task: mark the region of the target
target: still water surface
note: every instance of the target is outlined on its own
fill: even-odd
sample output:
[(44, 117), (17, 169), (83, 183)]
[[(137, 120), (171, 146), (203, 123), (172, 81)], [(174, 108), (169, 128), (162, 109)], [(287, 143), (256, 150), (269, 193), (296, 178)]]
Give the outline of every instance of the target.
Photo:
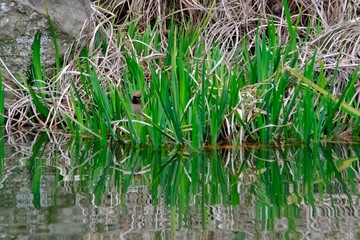
[(188, 149), (175, 149), (164, 151), (156, 151), (146, 148), (133, 149), (114, 144), (104, 145), (92, 140), (46, 134), (14, 133), (0, 139), (0, 171), (0, 239), (222, 239), (360, 239), (359, 202), (360, 180), (359, 165), (360, 145), (355, 143), (331, 143), (260, 146), (252, 146), (196, 152)]

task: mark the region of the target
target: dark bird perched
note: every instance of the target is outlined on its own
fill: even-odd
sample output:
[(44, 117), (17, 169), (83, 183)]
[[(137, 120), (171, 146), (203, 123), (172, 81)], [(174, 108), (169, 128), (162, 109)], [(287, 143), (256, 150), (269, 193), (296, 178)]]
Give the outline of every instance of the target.
[(141, 97), (141, 91), (140, 90), (136, 91), (133, 95), (133, 96), (131, 100), (131, 105), (132, 111), (134, 114), (138, 114), (140, 115), (142, 114)]

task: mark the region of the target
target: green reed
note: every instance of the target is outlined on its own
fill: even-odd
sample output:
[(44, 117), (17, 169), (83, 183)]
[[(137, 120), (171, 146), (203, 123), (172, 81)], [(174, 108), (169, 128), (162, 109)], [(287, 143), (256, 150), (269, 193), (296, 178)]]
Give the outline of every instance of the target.
[(41, 55), (40, 51), (41, 47), (41, 32), (37, 32), (35, 35), (32, 47), (33, 52), (32, 53), (32, 61), (31, 78), (34, 82), (34, 85), (40, 88), (43, 87), (41, 88), (45, 87), (45, 85), (43, 81), (43, 71), (41, 61)]
[(248, 63), (246, 73), (249, 77), (249, 84), (258, 84), (257, 92), (262, 99), (256, 105), (257, 113), (253, 122), (249, 124), (251, 129), (257, 133), (253, 135), (257, 141), (263, 142), (272, 141), (275, 139), (284, 138), (283, 134), (284, 128), (290, 120), (289, 115), (294, 103), (292, 100), (289, 105), (285, 104), (285, 97), (290, 89), (295, 85), (293, 82), (289, 73), (282, 74), (280, 70), (284, 64), (294, 67), (297, 62), (297, 56), (296, 45), (293, 44), (297, 37), (296, 32), (292, 33), (287, 45), (282, 46), (276, 36), (276, 30), (272, 21), (268, 21), (268, 36), (257, 34), (255, 46), (255, 55), (252, 59), (245, 49), (247, 45), (245, 42), (243, 51)]
[(32, 57), (32, 67), (30, 71), (30, 78), (29, 82), (25, 80), (26, 85), (30, 94), (32, 100), (36, 108), (39, 112), (43, 119), (46, 119), (49, 115), (50, 111), (48, 106), (45, 102), (46, 95), (44, 92), (45, 85), (41, 60), (40, 47), (41, 49), (41, 32), (37, 32), (35, 35), (32, 48), (33, 52)]
[[(252, 140), (264, 142), (293, 138), (305, 141), (316, 140), (333, 136), (329, 129), (335, 125), (337, 121), (332, 121), (333, 115), (323, 110), (334, 106), (333, 113), (338, 112), (344, 100), (350, 98), (347, 94), (354, 86), (355, 72), (344, 93), (339, 99), (329, 98), (325, 95), (317, 95), (327, 81), (322, 70), (317, 74), (314, 67), (316, 55), (300, 70), (298, 66), (298, 54), (296, 50), (296, 24), (288, 45), (282, 46), (277, 38), (273, 22), (269, 20), (267, 36), (258, 34), (253, 57), (249, 55), (245, 39), (243, 46), (243, 55), (246, 60), (245, 69), (235, 66), (231, 68), (225, 63), (219, 46), (214, 45), (210, 52), (205, 52), (204, 42), (194, 43), (190, 37), (192, 30), (171, 25), (168, 35), (167, 51), (163, 61), (163, 67), (159, 67), (159, 60), (147, 62), (147, 66), (139, 63), (137, 55), (150, 52), (149, 46), (157, 44), (160, 38), (150, 27), (139, 37), (134, 31), (134, 26), (129, 27), (129, 35), (133, 37), (134, 49), (129, 53), (124, 50), (127, 67), (123, 73), (124, 83), (120, 88), (109, 84), (109, 93), (104, 92), (101, 85), (92, 83), (88, 98), (93, 99), (95, 111), (101, 110), (106, 116), (96, 118), (99, 122), (93, 132), (97, 132), (101, 129), (103, 140), (107, 141), (105, 132), (110, 130), (112, 122), (126, 115), (127, 120), (121, 126), (128, 130), (131, 141), (135, 144), (146, 144), (150, 141), (157, 149), (167, 142), (186, 143), (196, 148), (200, 148), (206, 144), (215, 145), (220, 141), (235, 143), (239, 133), (235, 126), (241, 126)], [(252, 121), (248, 122), (236, 113), (240, 102), (239, 93), (249, 85), (258, 85), (255, 96), (259, 100), (254, 109), (255, 114)], [(132, 114), (129, 103), (132, 93), (139, 89), (143, 92), (144, 117), (136, 119)], [(230, 116), (233, 122), (232, 132), (228, 133)], [(145, 68), (149, 69), (150, 80), (145, 79)], [(88, 118), (94, 118), (97, 113), (91, 113)], [(96, 79), (96, 72), (89, 74)], [(118, 114), (121, 110), (125, 112), (123, 116)], [(110, 108), (116, 106), (117, 112)], [(112, 136), (120, 136), (115, 133), (111, 133)], [(297, 72), (304, 71), (304, 76)], [(120, 42), (125, 40), (119, 36)], [(81, 112), (88, 112), (84, 108)]]
[[(94, 65), (92, 60), (98, 51), (106, 54), (108, 45), (106, 36), (99, 31), (96, 35), (92, 49), (98, 49), (90, 54), (86, 46), (77, 60), (80, 77), (71, 83), (70, 95), (73, 112), (57, 114), (63, 127), (75, 134), (89, 134), (101, 139), (103, 144), (116, 140), (123, 143), (130, 142), (135, 146), (143, 146), (149, 144), (158, 149), (169, 144), (187, 145), (200, 150), (204, 145), (230, 144), (237, 145), (246, 141), (265, 142), (296, 139), (307, 142), (336, 137), (352, 128), (357, 129), (360, 115), (352, 98), (356, 93), (355, 82), (358, 76), (357, 70), (353, 72), (342, 95), (336, 96), (329, 94), (337, 73), (326, 78), (323, 65), (320, 61), (320, 69), (316, 68), (316, 53), (304, 64), (299, 61), (298, 45), (304, 44), (297, 31), (298, 21), (291, 23), (288, 6), (284, 4), (288, 26), (289, 38), (285, 43), (279, 38), (273, 21), (269, 19), (266, 32), (257, 31), (253, 54), (249, 51), (247, 39), (244, 38), (234, 59), (225, 59), (224, 51), (219, 43), (214, 43), (209, 50), (200, 37), (202, 32), (186, 24), (176, 25), (173, 18), (168, 29), (166, 43), (163, 43), (164, 37), (158, 30), (159, 26), (148, 27), (141, 33), (136, 31), (138, 25), (135, 21), (117, 32), (117, 42), (124, 60), (120, 75), (121, 83), (116, 83)], [(51, 106), (48, 99), (56, 96), (45, 91), (46, 84), (40, 59), (41, 34), (37, 33), (34, 40), (32, 80), (27, 85), (32, 101), (43, 119), (49, 117)], [(138, 90), (142, 91), (142, 100), (143, 116), (136, 116), (132, 113), (130, 102), (132, 94)], [(56, 61), (58, 67), (59, 57), (56, 52)], [(359, 133), (355, 129), (352, 134), (356, 136)], [(52, 34), (55, 46), (56, 35)], [(162, 46), (167, 46), (163, 54)], [(305, 38), (310, 34), (308, 29)], [(243, 59), (240, 63), (237, 59)]]
[[(72, 100), (74, 107), (76, 118), (75, 122), (77, 128), (83, 132), (90, 132), (102, 139), (103, 143), (108, 142), (109, 135), (110, 136), (115, 139), (115, 134), (112, 128), (112, 124), (111, 122), (116, 114), (117, 107), (112, 104), (111, 99), (119, 100), (120, 98), (117, 94), (114, 89), (111, 90), (113, 95), (109, 95), (100, 84), (98, 77), (87, 61), (85, 68), (86, 68), (87, 75), (82, 74), (82, 83), (85, 93), (82, 97), (76, 86), (73, 84), (73, 89)], [(83, 73), (84, 70), (79, 64), (80, 72)], [(92, 102), (84, 103), (84, 100)]]

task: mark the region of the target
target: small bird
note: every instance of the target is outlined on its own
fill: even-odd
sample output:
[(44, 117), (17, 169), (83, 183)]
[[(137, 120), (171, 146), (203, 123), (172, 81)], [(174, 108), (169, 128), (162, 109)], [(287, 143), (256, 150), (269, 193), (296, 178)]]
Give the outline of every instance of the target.
[(132, 111), (135, 115), (136, 114), (142, 115), (141, 96), (141, 91), (139, 90), (137, 91), (133, 94), (133, 96), (131, 100), (131, 105)]

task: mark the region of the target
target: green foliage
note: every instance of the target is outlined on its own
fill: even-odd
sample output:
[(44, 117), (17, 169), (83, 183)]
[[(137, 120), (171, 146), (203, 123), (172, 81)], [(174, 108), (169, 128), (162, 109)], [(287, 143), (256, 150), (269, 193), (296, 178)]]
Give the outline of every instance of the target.
[[(304, 64), (300, 62), (298, 48), (300, 42), (297, 30), (299, 18), (294, 24), (290, 18), (288, 6), (284, 3), (289, 35), (289, 39), (284, 44), (278, 36), (274, 21), (269, 19), (267, 25), (267, 32), (262, 32), (258, 28), (253, 54), (248, 48), (247, 38), (243, 39), (237, 52), (243, 60), (240, 64), (233, 64), (239, 56), (226, 60), (221, 43), (214, 43), (210, 50), (201, 39), (201, 31), (183, 23), (179, 27), (172, 18), (166, 39), (157, 31), (158, 23), (151, 27), (147, 27), (141, 34), (137, 30), (137, 22), (129, 23), (126, 35), (124, 29), (116, 33), (118, 45), (124, 61), (120, 77), (121, 81), (116, 83), (105, 74), (101, 73), (92, 60), (97, 53), (108, 54), (109, 44), (105, 34), (98, 31), (94, 38), (93, 52), (89, 52), (90, 47), (85, 47), (77, 60), (80, 74), (79, 81), (71, 83), (70, 95), (73, 112), (64, 112), (65, 119), (60, 122), (74, 134), (89, 134), (101, 139), (103, 144), (116, 140), (125, 143), (130, 142), (135, 146), (144, 146), (150, 144), (157, 150), (168, 144), (187, 145), (199, 150), (206, 145), (228, 144), (237, 145), (246, 141), (267, 142), (295, 139), (307, 142), (336, 137), (359, 124), (360, 112), (355, 108), (356, 104), (352, 99), (356, 93), (354, 85), (359, 73), (355, 70), (341, 96), (332, 96), (327, 89), (335, 81), (326, 78), (322, 61), (320, 64), (320, 70), (316, 70), (316, 53)], [(44, 92), (44, 78), (40, 58), (40, 33), (36, 33), (33, 47), (33, 59), (32, 82), (27, 84), (33, 102), (43, 119), (48, 118), (50, 113), (50, 107), (44, 99), (49, 96)], [(133, 92), (141, 90), (143, 114), (135, 116), (132, 112), (130, 102)], [(166, 46), (165, 54), (161, 54), (162, 46)], [(56, 46), (56, 36), (53, 32), (54, 43)], [(310, 34), (307, 28), (306, 35)], [(352, 106), (347, 103), (351, 101)]]
[[(110, 82), (100, 83), (95, 71), (87, 64), (82, 79), (88, 79), (82, 81), (87, 97), (92, 103), (86, 106), (75, 88), (74, 90), (77, 97), (74, 107), (83, 109), (76, 111), (78, 123), (96, 133), (100, 132), (104, 142), (109, 140), (105, 133), (110, 131), (112, 138), (129, 138), (134, 145), (145, 145), (150, 142), (156, 149), (168, 143), (187, 144), (198, 149), (207, 144), (216, 145), (221, 140), (233, 145), (244, 141), (244, 131), (252, 140), (264, 142), (293, 138), (305, 141), (316, 140), (334, 135), (328, 129), (336, 124), (325, 110), (334, 105), (333, 113), (337, 113), (347, 94), (338, 100), (324, 95), (317, 96), (319, 89), (325, 87), (327, 81), (323, 72), (315, 73), (315, 55), (303, 69), (304, 75), (299, 74), (298, 63), (296, 24), (288, 22), (291, 34), (287, 45), (280, 44), (273, 21), (269, 21), (267, 35), (258, 33), (253, 58), (249, 53), (245, 39), (242, 45), (242, 53), (246, 60), (245, 69), (234, 65), (231, 69), (225, 62), (220, 45), (214, 45), (211, 51), (205, 51), (204, 43), (191, 40), (191, 36), (196, 36), (198, 32), (187, 27), (179, 28), (172, 21), (168, 35), (167, 50), (163, 60), (148, 61), (146, 65), (139, 63), (138, 56), (150, 53), (150, 46), (157, 46), (159, 34), (148, 27), (140, 36), (135, 32), (135, 22), (129, 26), (129, 35), (134, 43), (132, 50), (122, 49), (127, 65), (122, 77), (126, 80), (122, 86), (113, 86)], [(143, 116), (133, 116), (129, 103), (131, 96), (137, 90), (141, 90), (143, 102)], [(248, 94), (257, 100), (255, 105), (247, 103), (242, 94)], [(120, 120), (117, 126), (125, 131), (112, 131), (112, 124)], [(257, 86), (254, 93), (248, 93), (246, 87)], [(145, 68), (148, 68), (150, 80), (145, 79)], [(354, 82), (350, 80), (347, 90), (353, 87)], [(314, 84), (316, 78), (320, 85), (314, 88)], [(122, 35), (117, 38), (122, 42)], [(328, 105), (335, 100), (336, 104)], [(89, 75), (91, 80), (84, 75)], [(248, 114), (246, 119), (244, 113)]]

